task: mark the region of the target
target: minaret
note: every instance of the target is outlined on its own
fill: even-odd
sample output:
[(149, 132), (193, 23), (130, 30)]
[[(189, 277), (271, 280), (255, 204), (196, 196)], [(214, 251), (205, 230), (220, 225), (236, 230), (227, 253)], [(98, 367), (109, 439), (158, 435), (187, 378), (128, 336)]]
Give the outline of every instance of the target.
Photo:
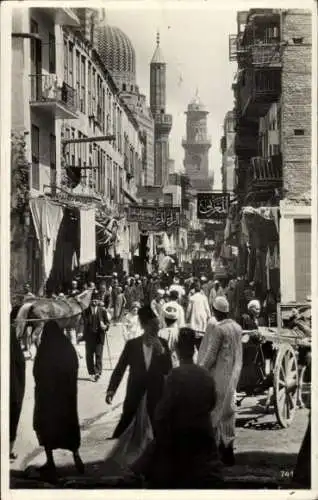
[(154, 183), (158, 186), (166, 186), (169, 182), (169, 134), (172, 127), (172, 115), (166, 114), (166, 67), (160, 46), (160, 36), (157, 32), (157, 44), (150, 66), (150, 107), (155, 123), (154, 154), (155, 161), (154, 172)]
[(190, 103), (185, 114), (187, 115), (186, 124), (186, 138), (182, 140), (182, 145), (185, 151), (184, 167), (192, 187), (196, 191), (208, 191), (212, 190), (213, 184), (213, 176), (209, 170), (209, 150), (211, 146), (211, 141), (207, 134), (207, 120), (208, 112), (200, 100), (197, 89), (195, 97)]

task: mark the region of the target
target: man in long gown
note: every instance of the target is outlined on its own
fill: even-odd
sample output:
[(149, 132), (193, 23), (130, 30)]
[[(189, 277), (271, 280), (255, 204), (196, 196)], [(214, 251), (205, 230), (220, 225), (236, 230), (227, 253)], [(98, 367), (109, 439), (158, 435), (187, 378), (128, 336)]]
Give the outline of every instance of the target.
[(207, 325), (211, 315), (207, 297), (205, 295), (201, 290), (201, 286), (199, 281), (196, 281), (194, 287), (194, 293), (189, 299), (189, 303), (186, 314), (186, 320), (189, 325), (196, 333), (196, 345), (198, 349), (202, 339), (206, 331)]
[(227, 299), (224, 297), (217, 297), (213, 303), (213, 309), (214, 315), (218, 323), (210, 323), (207, 328), (207, 331), (203, 339), (199, 350), (197, 363), (207, 369), (214, 379), (216, 388), (217, 398), (217, 402), (215, 407), (211, 414), (212, 422), (215, 431), (223, 462), (227, 465), (234, 465), (235, 414), (235, 392), (239, 379), (242, 366), (242, 328), (233, 320), (228, 318), (229, 306)]
[(128, 367), (130, 367), (125, 400), (123, 406), (123, 412), (119, 422), (113, 434), (113, 438), (119, 438), (128, 427), (134, 419), (145, 395), (147, 399), (146, 404), (147, 412), (151, 423), (153, 422), (154, 412), (163, 392), (165, 377), (172, 367), (171, 358), (167, 342), (165, 340), (158, 337), (159, 327), (158, 319), (150, 307), (151, 306), (143, 306), (138, 312), (140, 323), (144, 332), (142, 336), (127, 341), (119, 360), (112, 374), (108, 387), (106, 395), (106, 402), (110, 405), (121, 382), (125, 372)]
[(216, 402), (216, 396), (214, 380), (207, 370), (194, 364), (193, 360), (195, 340), (195, 332), (188, 328), (181, 328), (176, 345), (176, 350), (181, 366), (172, 370), (168, 376), (162, 398), (157, 408), (154, 426), (154, 441), (150, 443), (142, 456), (130, 468), (135, 474), (144, 476), (150, 488), (176, 488), (180, 489), (195, 488), (219, 488), (223, 486), (222, 475), (222, 465), (220, 461), (210, 416)]

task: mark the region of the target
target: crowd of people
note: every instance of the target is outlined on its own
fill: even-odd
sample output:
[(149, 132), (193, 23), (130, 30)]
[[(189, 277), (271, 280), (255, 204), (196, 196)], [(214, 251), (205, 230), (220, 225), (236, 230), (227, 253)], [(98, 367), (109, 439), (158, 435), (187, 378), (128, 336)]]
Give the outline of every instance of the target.
[[(238, 322), (231, 315), (230, 307), (231, 283), (227, 287), (216, 280), (192, 276), (183, 280), (178, 274), (128, 277), (114, 273), (110, 280), (101, 280), (97, 287), (92, 283), (79, 287), (78, 281), (73, 281), (69, 296), (75, 296), (87, 287), (92, 289), (91, 305), (84, 311), (81, 327), (71, 334), (50, 319), (45, 325), (33, 368), (35, 387), (34, 427), (39, 443), (45, 449), (47, 460), (41, 471), (53, 478), (56, 474), (52, 450), (60, 448), (72, 451), (78, 472), (84, 473), (84, 465), (79, 454), (80, 442), (80, 431), (77, 407), (77, 379), (79, 363), (76, 348), (78, 342), (85, 341), (87, 372), (93, 382), (99, 382), (103, 369), (103, 349), (111, 323), (120, 323), (125, 343), (124, 348), (110, 378), (105, 397), (106, 403), (110, 405), (127, 369), (129, 373), (121, 417), (113, 433), (116, 444), (105, 458), (106, 462), (114, 461), (143, 478), (150, 487), (163, 488), (223, 488), (223, 467), (234, 465), (236, 390), (242, 366), (242, 329), (257, 329), (260, 313), (260, 304), (255, 298), (247, 304), (246, 312)], [(10, 458), (15, 459), (13, 450), (24, 392), (23, 359), (19, 353), (19, 345), (14, 334), (14, 321), (17, 311), (11, 313), (12, 336), (11, 365), (11, 380), (20, 382), (12, 386), (11, 397)]]

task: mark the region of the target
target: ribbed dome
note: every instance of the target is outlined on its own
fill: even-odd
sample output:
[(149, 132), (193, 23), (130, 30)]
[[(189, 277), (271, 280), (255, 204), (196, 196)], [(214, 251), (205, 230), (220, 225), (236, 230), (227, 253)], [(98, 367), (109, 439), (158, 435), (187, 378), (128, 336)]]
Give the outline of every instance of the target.
[(131, 86), (135, 87), (136, 77), (136, 62), (135, 51), (131, 42), (125, 33), (118, 28), (103, 23), (97, 26), (96, 25), (97, 39), (97, 50), (102, 60), (112, 76), (117, 86), (121, 90), (132, 90)]

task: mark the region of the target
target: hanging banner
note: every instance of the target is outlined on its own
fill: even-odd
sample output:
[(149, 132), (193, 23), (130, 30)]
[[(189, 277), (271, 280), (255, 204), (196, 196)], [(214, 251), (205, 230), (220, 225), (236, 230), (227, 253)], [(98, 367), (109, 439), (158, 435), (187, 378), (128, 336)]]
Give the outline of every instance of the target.
[(130, 222), (139, 222), (141, 229), (147, 230), (155, 232), (177, 228), (180, 224), (180, 207), (170, 207), (166, 206), (162, 207), (147, 207), (129, 206), (127, 209), (127, 220)]
[(208, 219), (212, 222), (224, 221), (227, 218), (229, 209), (230, 201), (230, 194), (222, 192), (213, 192), (209, 193), (197, 193), (197, 215), (198, 219)]

